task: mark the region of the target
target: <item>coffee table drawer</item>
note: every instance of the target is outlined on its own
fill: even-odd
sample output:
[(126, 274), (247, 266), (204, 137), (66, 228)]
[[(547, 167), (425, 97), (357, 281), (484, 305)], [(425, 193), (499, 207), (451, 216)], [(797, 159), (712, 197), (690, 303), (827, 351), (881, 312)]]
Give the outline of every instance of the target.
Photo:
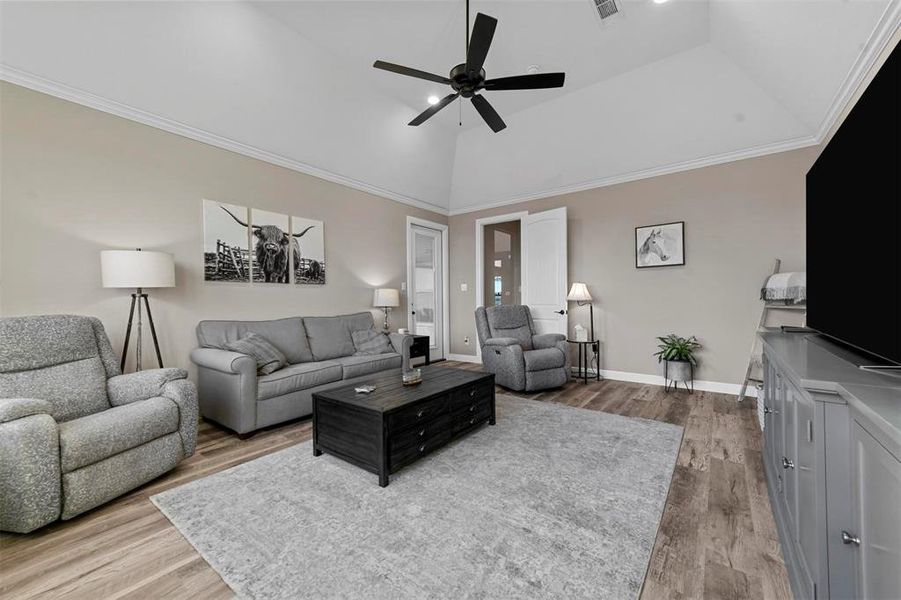
[(406, 427), (425, 423), (446, 412), (448, 403), (446, 395), (441, 397), (416, 404), (402, 409), (388, 415), (388, 423), (390, 430), (397, 431)]
[(487, 400), (484, 404), (480, 404), (474, 412), (462, 411), (455, 414), (451, 424), (452, 432), (455, 435), (469, 428), (486, 421), (491, 417), (491, 408)]
[(451, 416), (445, 413), (425, 423), (418, 424), (413, 427), (409, 427), (398, 432), (391, 431), (389, 442), (389, 452), (393, 453), (400, 450), (429, 440), (438, 435), (443, 431), (449, 429)]
[(494, 391), (494, 383), (490, 381), (472, 385), (466, 388), (457, 391), (452, 394), (451, 402), (454, 407), (470, 404), (475, 401), (492, 396)]
[(450, 440), (452, 433), (449, 429), (445, 429), (437, 432), (430, 438), (417, 443), (408, 447), (399, 449), (390, 454), (390, 470), (393, 472), (427, 454), (434, 450), (443, 446)]

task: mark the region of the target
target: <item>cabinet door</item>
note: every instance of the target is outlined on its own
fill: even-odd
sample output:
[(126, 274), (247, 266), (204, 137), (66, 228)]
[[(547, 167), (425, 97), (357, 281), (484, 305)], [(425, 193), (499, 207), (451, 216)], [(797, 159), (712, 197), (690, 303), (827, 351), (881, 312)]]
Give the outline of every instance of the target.
[(774, 460), (774, 433), (776, 429), (775, 418), (773, 411), (773, 406), (775, 395), (775, 371), (772, 365), (764, 354), (763, 361), (764, 386), (763, 395), (763, 399), (757, 399), (764, 402), (764, 446), (763, 459), (766, 463), (767, 468), (774, 473), (775, 464)]
[(818, 486), (817, 473), (818, 462), (817, 449), (823, 442), (815, 429), (816, 415), (815, 403), (808, 395), (789, 384), (794, 401), (795, 445), (794, 450), (789, 457), (794, 466), (788, 469), (796, 494), (794, 541), (798, 550), (802, 584), (807, 586), (811, 596), (814, 582), (818, 580), (822, 536), (819, 526), (818, 511), (820, 495)]
[(783, 470), (781, 460), (783, 455), (784, 435), (784, 423), (785, 419), (784, 406), (783, 377), (778, 371), (774, 369), (774, 390), (772, 405), (773, 438), (771, 463), (773, 467), (773, 472), (777, 479), (777, 491), (780, 498), (783, 491)]
[(901, 503), (901, 462), (874, 438), (856, 421), (852, 421), (851, 441), (852, 453), (852, 523), (847, 533), (845, 549), (856, 554), (855, 568), (857, 598), (877, 600), (901, 597)]
[(797, 520), (796, 516), (797, 504), (796, 470), (788, 465), (793, 465), (796, 459), (795, 451), (796, 441), (795, 408), (797, 397), (792, 385), (783, 377), (780, 378), (782, 390), (782, 403), (781, 412), (783, 427), (783, 441), (781, 449), (782, 454), (779, 460), (783, 484), (783, 497), (785, 516), (791, 531), (795, 531)]

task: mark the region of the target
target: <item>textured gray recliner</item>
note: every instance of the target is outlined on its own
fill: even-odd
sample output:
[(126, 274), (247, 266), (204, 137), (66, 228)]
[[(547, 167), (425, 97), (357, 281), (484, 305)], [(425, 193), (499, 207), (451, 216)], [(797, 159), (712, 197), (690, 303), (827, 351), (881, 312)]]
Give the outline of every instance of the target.
[(157, 369), (122, 375), (115, 355), (99, 319), (70, 315), (0, 318), (0, 530), (26, 533), (60, 518), (69, 519), (129, 491), (174, 468), (183, 459), (194, 454), (198, 419), (196, 392), (183, 369)]
[(533, 320), (528, 306), (510, 306), (478, 307), (475, 312), (476, 327), (482, 354), (482, 361), (488, 372), (493, 373), (497, 384), (515, 391), (534, 391), (563, 386), (570, 378), (570, 367), (569, 352), (565, 336), (561, 334), (536, 334)]
[[(312, 394), (318, 391), (371, 379), (372, 374), (388, 370), (401, 372), (402, 356), (408, 357), (412, 336), (393, 333), (389, 335), (392, 352), (373, 355), (355, 355), (352, 332), (374, 328), (373, 316), (369, 311), (347, 315), (324, 317), (295, 317), (265, 321), (201, 321), (196, 331), (200, 347), (191, 352), (191, 358), (198, 368), (199, 405), (202, 416), (241, 434), (286, 421), (310, 415), (312, 411)], [(250, 356), (225, 349), (225, 345), (252, 333), (264, 337), (285, 355), (289, 365), (268, 375), (258, 375), (256, 360)]]

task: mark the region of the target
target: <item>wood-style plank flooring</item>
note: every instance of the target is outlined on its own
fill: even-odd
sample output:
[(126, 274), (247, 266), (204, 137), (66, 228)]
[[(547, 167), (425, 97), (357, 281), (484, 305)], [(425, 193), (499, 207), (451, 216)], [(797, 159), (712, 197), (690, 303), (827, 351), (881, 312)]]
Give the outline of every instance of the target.
[[(757, 426), (754, 400), (739, 405), (733, 396), (703, 392), (665, 394), (661, 387), (603, 380), (585, 385), (573, 381), (563, 389), (535, 394), (512, 394), (534, 399), (629, 416), (659, 420), (685, 426), (684, 436), (641, 598), (788, 599), (791, 595), (763, 475), (761, 432)], [(72, 520), (56, 523), (29, 535), (0, 534), (0, 598), (85, 598), (110, 600), (124, 598), (232, 598), (229, 588), (149, 500), (150, 495), (308, 440), (311, 436), (311, 422), (307, 419), (260, 432), (246, 441), (208, 422), (201, 423), (196, 454), (172, 472), (119, 499)], [(479, 365), (444, 362), (445, 366), (479, 370)]]

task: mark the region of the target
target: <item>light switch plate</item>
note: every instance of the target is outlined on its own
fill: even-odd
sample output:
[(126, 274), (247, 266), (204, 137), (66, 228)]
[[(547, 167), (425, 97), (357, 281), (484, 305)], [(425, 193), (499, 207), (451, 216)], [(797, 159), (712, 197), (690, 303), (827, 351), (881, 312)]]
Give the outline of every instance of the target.
[(466, 283), (461, 283), (460, 286), (460, 291), (463, 292), (464, 292), (468, 291), (468, 284)]

